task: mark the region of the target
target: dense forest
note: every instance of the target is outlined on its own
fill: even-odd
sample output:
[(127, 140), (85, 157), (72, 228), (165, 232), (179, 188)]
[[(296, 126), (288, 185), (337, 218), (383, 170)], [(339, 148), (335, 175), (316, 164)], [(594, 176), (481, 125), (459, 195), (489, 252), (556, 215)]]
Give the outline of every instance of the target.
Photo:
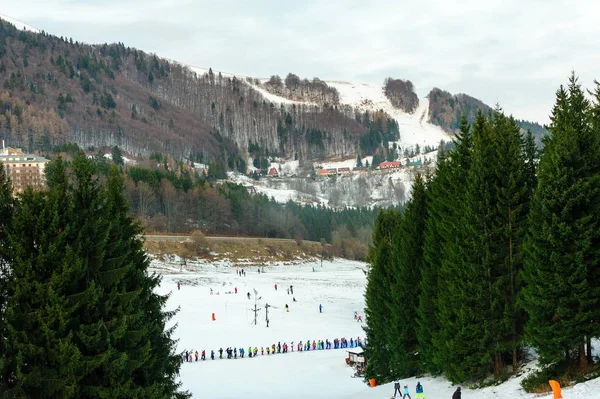
[(435, 174), (415, 180), (412, 197), (403, 212), (391, 210), (380, 213), (375, 224), (368, 260), (370, 264), (365, 300), (368, 342), (366, 376), (383, 382), (422, 373), (443, 374), (454, 383), (484, 379), (491, 375), (499, 379), (518, 372), (531, 347), (538, 354), (542, 370), (523, 380), (525, 390), (537, 390), (553, 377), (568, 383), (573, 377), (596, 371), (592, 351), (593, 339), (600, 337), (600, 228), (600, 84), (596, 83), (590, 103), (573, 74), (567, 87), (558, 90), (549, 128), (551, 135), (544, 139), (544, 148), (539, 155), (531, 132), (523, 138), (518, 122), (498, 108), (487, 115), (480, 109), (472, 125), (463, 113), (453, 150), (440, 152)]
[(191, 396), (186, 392), (180, 392), (177, 377), (182, 360), (172, 336), (174, 330), (168, 323), (178, 310), (164, 308), (168, 297), (155, 292), (161, 278), (148, 271), (150, 261), (139, 238), (141, 228), (128, 213), (128, 205), (123, 192), (122, 176), (113, 164), (104, 180), (96, 175), (94, 162), (79, 153), (68, 167), (60, 159), (48, 165), (47, 174), (48, 190), (35, 192), (30, 189), (16, 198), (12, 196), (10, 183), (0, 163), (0, 391), (3, 398), (130, 398), (183, 399)]
[(359, 139), (367, 130), (358, 120), (353, 109), (336, 107), (334, 97), (329, 101), (329, 87), (317, 79), (309, 82), (286, 79), (301, 94), (306, 87), (311, 92), (319, 92), (328, 98), (327, 103), (319, 106), (294, 104), (277, 106), (266, 100), (254, 87), (255, 82), (214, 74), (212, 70), (199, 74), (184, 66), (120, 44), (87, 45), (67, 38), (18, 30), (11, 24), (0, 20), (0, 83), (3, 87), (0, 109), (0, 136), (10, 145), (31, 150), (45, 150), (54, 145), (74, 141), (85, 148), (117, 145), (129, 153), (147, 155), (155, 151), (166, 153), (179, 159), (192, 155), (207, 162), (218, 160), (227, 164), (230, 159), (243, 159), (251, 142), (257, 144), (271, 154), (306, 160), (325, 156), (355, 154)]

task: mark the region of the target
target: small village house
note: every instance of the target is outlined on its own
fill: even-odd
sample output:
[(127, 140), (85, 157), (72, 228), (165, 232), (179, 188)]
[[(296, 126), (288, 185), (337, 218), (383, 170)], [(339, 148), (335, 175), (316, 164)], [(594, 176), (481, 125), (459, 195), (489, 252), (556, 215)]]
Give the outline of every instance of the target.
[(387, 161), (385, 162), (380, 163), (379, 168), (380, 170), (395, 169), (399, 169), (401, 165), (401, 162), (399, 161), (390, 161), (392, 162)]

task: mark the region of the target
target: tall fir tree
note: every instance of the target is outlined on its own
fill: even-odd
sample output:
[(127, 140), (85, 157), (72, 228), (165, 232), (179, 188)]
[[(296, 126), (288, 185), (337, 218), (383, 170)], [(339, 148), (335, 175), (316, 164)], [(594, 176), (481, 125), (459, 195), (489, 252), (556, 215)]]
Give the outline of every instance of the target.
[(489, 125), (480, 111), (470, 134), (463, 133), (472, 143), (469, 148), (458, 142), (455, 150), (451, 154), (451, 168), (450, 181), (453, 196), (452, 213), (445, 234), (445, 244), (438, 276), (439, 290), (437, 301), (437, 314), (440, 331), (434, 338), (434, 343), (438, 348), (437, 359), (447, 377), (453, 382), (460, 382), (477, 375), (482, 376), (490, 362), (486, 352), (487, 334), (482, 318), (487, 300), (484, 284), (486, 280), (485, 269), (478, 264), (477, 252), (467, 247), (466, 243), (471, 237), (467, 222), (472, 211), (467, 204), (471, 204), (469, 187), (477, 183), (468, 181), (473, 177), (468, 174), (477, 160), (476, 147), (490, 136)]
[(381, 382), (390, 381), (393, 377), (390, 365), (391, 355), (390, 336), (392, 332), (390, 328), (390, 321), (393, 291), (392, 290), (396, 277), (396, 273), (394, 269), (393, 250), (393, 239), (395, 232), (401, 224), (401, 216), (399, 212), (394, 210), (379, 211), (373, 232), (373, 245), (369, 247), (368, 261), (370, 265), (367, 275), (367, 285), (365, 295), (365, 317), (366, 325), (364, 329), (368, 338), (365, 350), (365, 355), (369, 360), (365, 369), (366, 378), (374, 378)]
[(153, 293), (160, 280), (147, 272), (149, 262), (138, 236), (142, 231), (127, 214), (128, 208), (123, 193), (123, 181), (114, 166), (105, 185), (96, 177), (94, 164), (81, 153), (73, 160), (73, 182), (69, 182), (64, 163), (60, 159), (47, 166), (48, 193), (34, 193), (29, 190), (22, 197), (9, 229), (7, 258), (11, 264), (15, 278), (11, 280), (9, 310), (6, 315), (7, 347), (0, 359), (0, 384), (6, 388), (5, 397), (76, 398), (188, 398), (188, 392), (181, 392), (175, 379), (182, 358), (174, 352), (173, 327), (165, 330), (167, 321), (175, 312), (164, 312), (165, 297)]
[(419, 347), (419, 365), (421, 369), (435, 375), (441, 372), (441, 366), (437, 360), (438, 347), (434, 344), (433, 339), (439, 332), (439, 325), (437, 317), (438, 276), (445, 242), (443, 237), (448, 225), (452, 209), (446, 206), (451, 188), (448, 183), (449, 161), (443, 150), (438, 155), (436, 170), (434, 174), (429, 180), (426, 196), (427, 217), (425, 223), (423, 250), (423, 256), (424, 260), (421, 271), (421, 279), (419, 283), (419, 301), (417, 311), (416, 331)]
[(180, 399), (189, 397), (188, 392), (178, 392), (181, 384), (176, 382), (176, 376), (182, 362), (182, 356), (174, 351), (176, 343), (172, 337), (175, 327), (167, 328), (167, 323), (177, 312), (163, 310), (169, 296), (156, 294), (156, 289), (160, 283), (160, 277), (155, 274), (149, 275), (148, 269), (150, 261), (144, 249), (140, 237), (143, 232), (140, 226), (128, 212), (129, 206), (124, 196), (123, 178), (115, 166), (110, 169), (105, 191), (107, 200), (106, 205), (107, 212), (112, 215), (109, 233), (110, 248), (107, 252), (109, 259), (120, 259), (121, 263), (127, 266), (126, 274), (120, 281), (119, 288), (120, 296), (132, 299), (126, 303), (129, 315), (127, 333), (122, 340), (122, 346), (127, 348), (128, 367), (132, 370), (134, 386), (140, 387), (141, 396), (157, 398), (176, 398)]
[(425, 225), (427, 217), (426, 198), (426, 184), (422, 175), (417, 174), (412, 189), (412, 196), (403, 213), (401, 228), (397, 229), (394, 236), (394, 252), (393, 261), (397, 264), (394, 268), (396, 278), (392, 290), (390, 327), (394, 330), (390, 337), (390, 345), (392, 349), (391, 368), (396, 378), (401, 378), (415, 375), (419, 370), (418, 343), (416, 331), (417, 323), (417, 311), (420, 293), (421, 271), (424, 263), (423, 252)]
[(21, 197), (8, 232), (8, 259), (11, 265), (10, 295), (6, 317), (7, 331), (6, 348), (1, 361), (3, 368), (4, 398), (18, 397), (61, 398), (78, 397), (76, 385), (81, 368), (79, 363), (81, 355), (73, 340), (74, 334), (71, 328), (75, 313), (80, 306), (81, 296), (67, 295), (78, 289), (72, 285), (74, 275), (81, 271), (81, 264), (72, 248), (68, 244), (69, 227), (59, 215), (60, 204), (68, 198), (27, 189)]
[[(591, 92), (593, 100), (591, 110), (590, 109), (591, 134), (596, 136), (600, 135), (600, 83), (595, 80), (595, 89)], [(592, 354), (592, 337), (600, 337), (600, 306), (597, 306), (592, 310), (594, 313), (591, 317), (593, 325), (591, 327), (592, 332), (587, 337), (587, 360), (589, 364), (593, 361)], [(600, 299), (600, 265), (594, 264), (588, 270), (588, 278), (592, 291), (592, 296)], [(598, 252), (592, 252), (594, 257), (598, 256)], [(600, 246), (596, 246), (597, 251), (600, 251)]]
[(2, 376), (5, 368), (2, 362), (2, 358), (5, 351), (5, 338), (7, 334), (6, 327), (6, 318), (7, 302), (9, 299), (9, 285), (12, 275), (7, 258), (8, 255), (7, 230), (11, 223), (12, 216), (15, 209), (15, 200), (12, 194), (12, 186), (3, 164), (0, 161), (0, 392), (4, 391), (8, 388), (4, 384), (5, 380)]
[(546, 139), (538, 170), (538, 185), (533, 197), (529, 232), (525, 246), (524, 279), (526, 284), (523, 290), (522, 304), (529, 316), (525, 331), (527, 339), (539, 354), (542, 364), (577, 359), (580, 367), (585, 368), (589, 362), (584, 345), (590, 344), (589, 337), (598, 335), (597, 322), (599, 304), (597, 272), (600, 258), (600, 150), (600, 135), (596, 117), (597, 107), (591, 108), (574, 74), (571, 75), (567, 89), (562, 87), (558, 89), (549, 127), (551, 136)]
[(521, 278), (523, 266), (523, 244), (528, 227), (527, 217), (529, 213), (532, 191), (532, 187), (535, 183), (535, 155), (531, 156), (531, 134), (523, 141), (519, 126), (512, 117), (507, 117), (497, 110), (492, 119), (494, 136), (496, 164), (494, 180), (496, 185), (494, 191), (497, 203), (487, 211), (492, 215), (490, 222), (493, 239), (488, 244), (498, 243), (488, 247), (486, 251), (497, 256), (498, 260), (493, 266), (492, 277), (500, 299), (498, 310), (498, 327), (494, 357), (494, 370), (498, 374), (503, 372), (506, 355), (511, 353), (513, 370), (517, 368), (520, 360), (519, 354), (522, 344), (525, 316), (517, 300), (522, 287)]
[(524, 173), (527, 182), (528, 194), (532, 199), (534, 189), (537, 185), (536, 171), (539, 153), (533, 136), (530, 130), (528, 130), (526, 135), (524, 144), (523, 151), (525, 155), (525, 160), (526, 164)]

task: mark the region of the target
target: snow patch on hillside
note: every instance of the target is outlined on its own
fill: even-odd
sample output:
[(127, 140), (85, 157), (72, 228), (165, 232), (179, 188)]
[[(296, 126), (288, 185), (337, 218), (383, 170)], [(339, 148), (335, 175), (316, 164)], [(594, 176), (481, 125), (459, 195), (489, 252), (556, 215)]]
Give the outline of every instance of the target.
[[(317, 162), (313, 163), (315, 168), (329, 169), (336, 168), (334, 169), (345, 168), (349, 168), (351, 170), (356, 167), (356, 157), (355, 157), (339, 161)], [(373, 156), (367, 156), (362, 158), (361, 158), (363, 166), (365, 166), (367, 161), (369, 162), (369, 165), (371, 165)]]
[(35, 33), (39, 33), (41, 32), (37, 29), (25, 23), (8, 16), (4, 14), (0, 13), (0, 18), (14, 25), (17, 29), (29, 31)]
[(344, 82), (325, 82), (329, 85), (337, 89), (340, 95), (340, 102), (343, 104), (348, 104), (361, 111), (368, 111), (370, 112), (382, 110), (393, 118), (398, 122), (400, 130), (400, 139), (398, 142), (401, 148), (414, 148), (417, 144), (422, 147), (426, 145), (433, 146), (437, 146), (441, 140), (450, 141), (451, 137), (439, 127), (428, 122), (429, 101), (426, 97), (419, 99), (419, 106), (415, 112), (411, 114), (405, 112), (394, 107), (384, 93), (383, 86), (364, 84), (359, 84)]
[[(135, 160), (122, 155), (123, 160), (125, 164), (130, 165), (137, 165), (138, 162)], [(106, 153), (108, 154), (104, 154), (104, 157), (109, 160), (112, 160), (112, 154), (110, 153)]]

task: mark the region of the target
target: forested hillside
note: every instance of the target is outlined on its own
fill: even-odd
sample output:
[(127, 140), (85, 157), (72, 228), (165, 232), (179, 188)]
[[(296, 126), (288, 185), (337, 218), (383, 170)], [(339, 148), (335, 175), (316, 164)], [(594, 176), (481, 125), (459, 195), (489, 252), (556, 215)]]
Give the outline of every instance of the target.
[[(332, 155), (342, 155), (355, 152), (359, 139), (366, 131), (366, 127), (357, 121), (352, 109), (341, 110), (332, 105), (325, 106), (303, 105), (276, 106), (268, 101), (246, 81), (208, 72), (200, 76), (184, 66), (121, 44), (88, 45), (69, 39), (17, 30), (13, 25), (0, 20), (0, 80), (4, 91), (1, 101), (0, 135), (10, 145), (27, 149), (47, 150), (54, 145), (74, 140), (83, 147), (93, 146), (97, 147), (117, 145), (132, 154), (148, 154), (154, 151), (164, 152), (179, 159), (191, 156), (196, 160), (229, 162), (232, 158), (241, 170), (246, 163), (241, 155), (253, 142), (269, 153), (308, 159)], [(314, 80), (310, 87), (327, 87)]]
[(380, 213), (374, 228), (373, 243), (368, 256), (370, 264), (366, 300), (368, 377), (386, 381), (422, 373), (443, 374), (454, 383), (486, 379), (491, 375), (500, 380), (518, 372), (534, 350), (543, 369), (524, 380), (523, 387), (528, 391), (542, 392), (549, 379), (559, 379), (564, 384), (596, 375), (597, 359), (592, 358), (594, 339), (600, 337), (600, 256), (600, 232), (597, 225), (600, 215), (600, 86), (597, 82), (589, 102), (576, 77), (572, 76), (567, 87), (561, 87), (558, 92), (549, 127), (551, 133), (539, 157), (532, 133), (523, 136), (518, 122), (498, 108), (487, 114), (479, 109), (472, 125), (462, 116), (454, 149), (440, 154), (435, 172), (430, 178), (416, 178), (412, 196), (403, 213), (389, 211)]
[[(468, 123), (473, 124), (476, 118), (477, 112), (481, 109), (486, 116), (492, 109), (492, 108), (478, 99), (462, 93), (454, 95), (446, 91), (434, 87), (427, 96), (429, 99), (429, 116), (431, 123), (440, 126), (445, 130), (452, 133), (457, 132), (460, 128), (460, 121), (463, 114), (466, 116)], [(548, 135), (548, 131), (542, 126), (537, 123), (517, 119), (518, 124), (523, 130), (523, 134), (530, 129), (539, 147), (543, 136)]]
[[(148, 233), (188, 233), (198, 230), (206, 234), (283, 238), (331, 243), (337, 255), (355, 259), (366, 258), (367, 245), (371, 242), (371, 230), (378, 212), (377, 208), (352, 208), (336, 209), (320, 206), (306, 206), (290, 202), (281, 204), (263, 194), (250, 194), (245, 186), (215, 179), (215, 174), (221, 172), (213, 163), (206, 177), (187, 165), (157, 153), (135, 165), (124, 165), (116, 146), (112, 154), (113, 161), (107, 159), (102, 151), (87, 154), (93, 159), (96, 173), (102, 176), (107, 175), (113, 163), (120, 167), (124, 182), (124, 194), (131, 206), (131, 211)], [(60, 155), (68, 164), (82, 151), (75, 143), (55, 147), (51, 153), (45, 155), (54, 160)]]

